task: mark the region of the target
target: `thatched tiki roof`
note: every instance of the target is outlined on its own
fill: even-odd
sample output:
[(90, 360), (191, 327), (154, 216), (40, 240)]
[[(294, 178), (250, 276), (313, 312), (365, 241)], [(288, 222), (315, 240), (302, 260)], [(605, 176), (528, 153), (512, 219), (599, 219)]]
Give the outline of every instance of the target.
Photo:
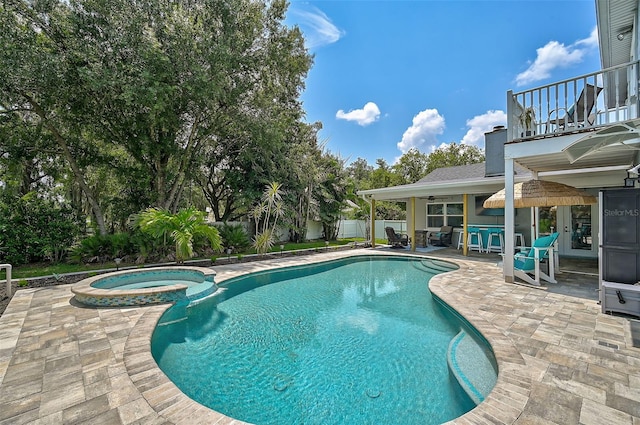
[[(587, 205), (597, 203), (597, 199), (585, 191), (574, 187), (555, 182), (542, 180), (531, 180), (514, 184), (514, 208), (541, 207), (546, 207), (568, 205)], [(486, 199), (483, 204), (484, 208), (504, 208), (505, 204), (505, 190), (503, 189)]]

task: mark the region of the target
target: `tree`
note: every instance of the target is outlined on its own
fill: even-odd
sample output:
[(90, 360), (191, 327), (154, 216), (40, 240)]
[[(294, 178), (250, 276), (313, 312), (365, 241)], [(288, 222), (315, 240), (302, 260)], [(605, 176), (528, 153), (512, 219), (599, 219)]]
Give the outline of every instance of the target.
[(165, 239), (169, 238), (174, 242), (176, 259), (177, 263), (183, 263), (185, 259), (193, 258), (194, 254), (193, 245), (195, 237), (205, 237), (209, 242), (211, 248), (215, 251), (222, 251), (221, 239), (218, 231), (215, 227), (207, 225), (205, 213), (199, 211), (192, 207), (190, 207), (173, 214), (166, 210), (155, 208), (149, 208), (139, 214), (136, 221), (141, 231), (159, 239)]
[(362, 190), (369, 189), (368, 185), (370, 180), (371, 173), (373, 172), (374, 168), (367, 163), (366, 159), (364, 159), (359, 157), (349, 165), (346, 169), (347, 175), (356, 189), (357, 190)]
[(284, 218), (290, 230), (289, 240), (296, 242), (306, 241), (307, 228), (309, 220), (319, 217), (319, 209), (316, 194), (325, 175), (322, 162), (322, 147), (318, 145), (317, 133), (321, 128), (320, 122), (309, 125), (298, 125), (295, 139), (297, 143), (292, 144), (289, 155), (296, 160), (283, 162), (287, 169), (288, 189), (284, 201), (293, 213)]
[(369, 184), (371, 189), (388, 187), (393, 186), (400, 184), (400, 179), (398, 175), (394, 173), (392, 167), (390, 167), (384, 159), (380, 158), (376, 160), (377, 168), (372, 171), (370, 175), (370, 182)]
[(0, 115), (13, 117), (13, 121), (29, 131), (35, 127), (46, 133), (45, 141), (51, 158), (65, 161), (91, 207), (101, 232), (106, 232), (102, 211), (98, 202), (84, 178), (84, 172), (81, 162), (87, 147), (82, 142), (82, 127), (78, 125), (78, 111), (72, 103), (77, 95), (83, 96), (76, 88), (77, 75), (69, 65), (78, 58), (67, 50), (72, 46), (66, 40), (68, 17), (67, 8), (53, 2), (36, 2), (16, 1), (3, 3), (0, 9), (0, 90)]
[[(219, 201), (231, 206), (224, 211), (231, 211), (246, 200), (227, 199), (234, 193), (234, 181), (242, 181), (254, 164), (269, 170), (283, 156), (287, 130), (304, 115), (299, 99), (312, 59), (305, 48), (301, 31), (283, 24), (287, 3), (283, 0), (265, 2), (250, 0), (205, 0), (169, 2), (150, 0), (141, 3), (122, 0), (51, 1), (35, 2), (16, 0), (0, 5), (0, 103), (0, 114), (15, 116), (24, 128), (40, 126), (45, 133), (49, 155), (56, 163), (64, 162), (73, 177), (72, 191), (80, 190), (84, 202), (89, 204), (100, 232), (106, 233), (104, 208), (108, 208), (110, 198), (135, 177), (134, 190), (123, 198), (134, 198), (142, 193), (149, 204), (174, 212), (187, 202), (183, 193), (197, 177), (196, 172), (202, 167), (224, 174), (227, 169), (235, 173), (230, 182), (222, 181), (226, 194)], [(99, 167), (105, 167), (118, 178), (108, 188), (112, 193), (105, 195), (102, 179), (90, 181)], [(268, 181), (262, 175), (257, 181)], [(234, 172), (240, 162), (240, 172)]]
[(323, 229), (325, 240), (336, 240), (338, 233), (338, 225), (347, 197), (347, 179), (343, 160), (329, 152), (325, 152), (322, 157), (320, 164), (323, 174), (315, 197), (318, 204), (319, 214)]
[(428, 174), (429, 155), (422, 153), (415, 148), (411, 148), (409, 151), (402, 155), (392, 167), (393, 171), (398, 177), (400, 184), (407, 184), (416, 182)]
[(466, 165), (483, 162), (485, 158), (484, 154), (478, 147), (471, 145), (452, 143), (437, 149), (428, 156), (427, 174), (438, 168), (462, 165)]

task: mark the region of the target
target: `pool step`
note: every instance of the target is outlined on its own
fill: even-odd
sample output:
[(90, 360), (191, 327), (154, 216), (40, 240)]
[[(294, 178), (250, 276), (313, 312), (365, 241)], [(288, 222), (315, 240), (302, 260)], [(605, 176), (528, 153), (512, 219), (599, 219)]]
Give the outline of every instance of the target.
[(449, 346), (447, 359), (450, 370), (466, 393), (476, 405), (480, 404), (488, 395), (495, 385), (497, 378), (497, 369), (487, 355), (484, 348), (471, 336), (467, 334), (463, 329), (452, 340)]
[(424, 266), (436, 271), (443, 272), (449, 272), (458, 269), (458, 266), (449, 262), (442, 261), (434, 259), (426, 259), (420, 261)]
[(425, 259), (418, 262), (411, 262), (412, 266), (417, 269), (436, 274), (452, 271), (458, 269), (455, 265), (437, 260)]

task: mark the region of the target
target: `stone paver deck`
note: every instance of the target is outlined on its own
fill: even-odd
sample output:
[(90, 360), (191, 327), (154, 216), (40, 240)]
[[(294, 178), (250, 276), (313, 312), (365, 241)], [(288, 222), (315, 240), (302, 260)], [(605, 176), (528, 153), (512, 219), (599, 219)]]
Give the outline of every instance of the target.
[[(498, 382), (487, 400), (475, 409), (450, 423), (463, 424), (611, 424), (640, 425), (640, 349), (633, 347), (632, 323), (637, 330), (636, 322), (627, 318), (604, 315), (594, 300), (503, 282), (500, 269), (494, 263), (459, 257), (448, 257), (461, 266), (459, 270), (432, 278), (430, 289), (454, 308), (483, 333), (493, 347), (499, 366)], [(177, 389), (158, 368), (150, 354), (150, 337), (157, 321), (168, 305), (130, 308), (90, 308), (79, 305), (73, 300), (69, 285), (18, 291), (0, 320), (0, 424), (169, 424), (242, 424), (194, 402)], [(306, 257), (289, 257), (267, 261), (215, 267), (218, 282), (246, 272), (319, 261), (356, 254), (381, 253), (377, 250), (356, 249)]]

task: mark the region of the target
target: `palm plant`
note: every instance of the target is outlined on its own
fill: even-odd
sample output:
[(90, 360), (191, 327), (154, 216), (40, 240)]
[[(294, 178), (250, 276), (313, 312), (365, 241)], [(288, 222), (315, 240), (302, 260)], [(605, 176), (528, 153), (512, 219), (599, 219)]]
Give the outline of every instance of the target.
[(222, 241), (224, 246), (232, 250), (232, 252), (243, 252), (250, 244), (249, 239), (242, 225), (240, 224), (228, 224), (226, 223), (218, 228)]
[(206, 222), (206, 214), (192, 207), (190, 207), (173, 214), (166, 210), (157, 208), (149, 208), (145, 210), (138, 215), (137, 223), (141, 231), (149, 234), (156, 238), (171, 238), (175, 244), (176, 261), (179, 263), (194, 256), (193, 245), (194, 237), (199, 236), (205, 237), (210, 243), (213, 250), (218, 251), (222, 251), (221, 239), (218, 231), (215, 227), (209, 226)]
[(266, 186), (262, 196), (261, 202), (252, 209), (250, 215), (254, 218), (257, 230), (256, 235), (253, 239), (253, 246), (257, 252), (262, 254), (268, 252), (273, 246), (275, 242), (276, 228), (278, 220), (284, 213), (284, 204), (282, 198), (283, 193), (281, 183), (273, 182)]

